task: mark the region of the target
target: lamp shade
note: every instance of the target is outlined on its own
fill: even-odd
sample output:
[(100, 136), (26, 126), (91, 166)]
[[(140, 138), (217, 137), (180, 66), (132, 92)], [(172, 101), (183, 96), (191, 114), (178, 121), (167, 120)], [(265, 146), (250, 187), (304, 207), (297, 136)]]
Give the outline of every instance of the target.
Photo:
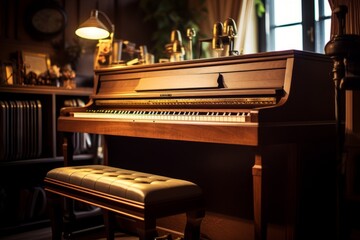
[(90, 18), (80, 25), (78, 29), (74, 33), (80, 37), (88, 39), (92, 39), (96, 40), (105, 38), (109, 37), (110, 33), (107, 27), (99, 20), (98, 16), (98, 12), (97, 10), (93, 10), (92, 12), (91, 10), (91, 14)]

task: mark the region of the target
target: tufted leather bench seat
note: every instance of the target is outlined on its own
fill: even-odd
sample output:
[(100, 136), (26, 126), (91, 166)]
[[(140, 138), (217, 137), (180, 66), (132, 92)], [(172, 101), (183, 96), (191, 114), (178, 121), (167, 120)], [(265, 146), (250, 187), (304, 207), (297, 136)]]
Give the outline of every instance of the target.
[(84, 166), (73, 166), (56, 168), (49, 171), (44, 179), (45, 189), (47, 196), (50, 209), (50, 216), (52, 223), (52, 231), (53, 239), (62, 239), (63, 225), (63, 197), (77, 200), (97, 206), (103, 209), (104, 213), (108, 239), (114, 239), (114, 214), (119, 214), (136, 221), (136, 227), (140, 240), (152, 240), (157, 236), (156, 225), (156, 218), (163, 217), (182, 213), (186, 213), (187, 221), (184, 233), (185, 240), (200, 239), (200, 224), (205, 214), (202, 193), (200, 187), (193, 183), (188, 181), (161, 176), (102, 165), (86, 165)]

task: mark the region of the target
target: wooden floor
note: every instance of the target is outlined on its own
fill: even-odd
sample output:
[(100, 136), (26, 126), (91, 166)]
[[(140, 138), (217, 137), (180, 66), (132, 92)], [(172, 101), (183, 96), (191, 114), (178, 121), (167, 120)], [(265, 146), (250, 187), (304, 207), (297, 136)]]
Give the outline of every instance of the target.
[[(46, 227), (42, 228), (36, 229), (6, 236), (0, 236), (0, 240), (51, 240), (51, 231), (50, 227)], [(94, 229), (82, 232), (78, 232), (73, 236), (71, 240), (106, 240), (103, 228), (94, 228)], [(131, 236), (123, 233), (115, 233), (115, 240), (138, 240), (139, 238), (135, 236)], [(357, 229), (352, 231), (351, 235), (349, 240), (360, 240), (360, 230)]]
[[(51, 231), (50, 227), (44, 227), (46, 228), (42, 228), (28, 231), (11, 235), (7, 236), (0, 236), (0, 240), (51, 240)], [(103, 228), (96, 228), (91, 230), (74, 234), (72, 240), (104, 240), (106, 239)], [(138, 240), (139, 238), (134, 236), (130, 236), (126, 234), (122, 233), (116, 233), (115, 238), (117, 240)]]

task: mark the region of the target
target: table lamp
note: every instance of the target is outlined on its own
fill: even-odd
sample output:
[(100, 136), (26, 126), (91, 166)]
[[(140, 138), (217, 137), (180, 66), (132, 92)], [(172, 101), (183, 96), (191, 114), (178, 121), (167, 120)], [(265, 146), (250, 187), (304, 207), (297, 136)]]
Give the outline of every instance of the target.
[[(95, 53), (94, 60), (94, 68), (100, 67), (98, 66), (103, 65), (105, 66), (113, 63), (113, 39), (115, 27), (112, 23), (109, 18), (104, 12), (97, 10), (92, 10), (91, 13), (90, 18), (88, 19), (79, 26), (75, 32), (76, 35), (82, 38), (93, 40), (98, 40), (99, 42), (97, 46), (97, 49)], [(111, 30), (99, 19), (99, 14), (105, 19), (108, 26), (110, 26)]]
[[(107, 38), (110, 36), (110, 38), (112, 41), (115, 28), (114, 24), (112, 24), (109, 18), (104, 12), (97, 10), (93, 10), (92, 9), (90, 18), (81, 24), (75, 32), (75, 34), (82, 38), (97, 40)], [(102, 23), (98, 17), (100, 13), (106, 20), (109, 26), (111, 26), (111, 30), (109, 32), (109, 29)]]

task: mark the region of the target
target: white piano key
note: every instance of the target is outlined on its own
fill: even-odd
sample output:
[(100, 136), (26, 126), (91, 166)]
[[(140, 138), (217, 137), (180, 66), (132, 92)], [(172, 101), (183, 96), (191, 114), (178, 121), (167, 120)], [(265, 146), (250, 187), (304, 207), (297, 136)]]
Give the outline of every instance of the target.
[(133, 121), (141, 120), (158, 121), (168, 121), (201, 122), (222, 122), (245, 123), (247, 118), (251, 116), (251, 112), (212, 112), (190, 111), (173, 111), (161, 110), (157, 111), (153, 110), (109, 110), (103, 109), (101, 110), (89, 110), (85, 112), (75, 112), (74, 115), (75, 118), (98, 118), (119, 119)]

